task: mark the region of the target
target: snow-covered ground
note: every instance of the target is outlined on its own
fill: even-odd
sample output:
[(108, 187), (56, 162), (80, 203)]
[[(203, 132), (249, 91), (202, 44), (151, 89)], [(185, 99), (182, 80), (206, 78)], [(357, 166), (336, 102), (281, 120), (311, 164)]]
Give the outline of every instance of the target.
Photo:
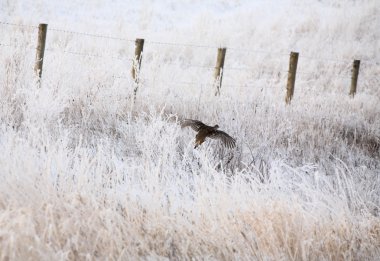
[[(124, 260), (147, 259), (288, 260), (376, 260), (380, 254), (380, 4), (377, 0), (349, 1), (244, 0), (238, 1), (147, 1), (34, 1), (2, 0), (0, 4), (0, 152), (0, 260), (117, 259)], [(211, 125), (217, 124), (237, 140), (237, 148), (228, 150), (215, 140), (206, 141), (199, 149), (193, 149), (194, 131), (180, 128), (178, 122), (184, 118), (199, 119)], [(41, 85), (33, 72), (38, 23), (48, 23), (47, 41)], [(294, 98), (289, 107), (284, 101), (290, 51), (300, 52)], [(213, 74), (218, 46), (227, 48), (221, 96), (214, 97)], [(135, 38), (145, 38), (139, 85), (130, 77)], [(353, 99), (348, 96), (353, 59), (361, 60), (357, 95)], [(136, 102), (133, 94), (137, 87)]]

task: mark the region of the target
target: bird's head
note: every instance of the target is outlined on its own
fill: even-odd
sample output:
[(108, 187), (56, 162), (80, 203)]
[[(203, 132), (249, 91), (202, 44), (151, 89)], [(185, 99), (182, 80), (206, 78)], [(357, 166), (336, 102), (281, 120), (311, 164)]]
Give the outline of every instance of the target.
[(219, 128), (219, 125), (216, 125), (212, 128), (217, 129)]

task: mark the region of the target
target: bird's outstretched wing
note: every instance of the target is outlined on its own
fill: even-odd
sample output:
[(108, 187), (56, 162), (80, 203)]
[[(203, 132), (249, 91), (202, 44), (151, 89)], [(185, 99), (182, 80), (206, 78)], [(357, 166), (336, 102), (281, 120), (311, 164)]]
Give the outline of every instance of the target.
[(201, 128), (207, 127), (207, 125), (206, 125), (200, 121), (196, 120), (189, 119), (185, 119), (181, 121), (181, 128), (187, 127), (191, 127), (194, 130), (198, 132)]
[(226, 133), (222, 131), (218, 130), (215, 130), (209, 137), (213, 139), (219, 139), (223, 142), (224, 146), (229, 147), (227, 148), (232, 148), (236, 146), (236, 140)]

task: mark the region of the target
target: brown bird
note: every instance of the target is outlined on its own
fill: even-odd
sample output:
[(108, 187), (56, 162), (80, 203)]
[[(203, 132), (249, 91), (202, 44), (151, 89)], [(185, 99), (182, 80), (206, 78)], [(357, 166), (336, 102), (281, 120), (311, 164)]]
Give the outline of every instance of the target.
[(207, 137), (214, 139), (220, 139), (223, 143), (223, 145), (229, 148), (232, 148), (236, 146), (236, 140), (223, 131), (217, 130), (220, 127), (217, 125), (213, 126), (209, 126), (201, 122), (201, 121), (189, 119), (184, 119), (186, 120), (181, 121), (181, 126), (182, 128), (186, 127), (190, 127), (197, 132), (198, 132), (195, 138), (195, 147), (193, 148), (196, 148), (204, 142)]

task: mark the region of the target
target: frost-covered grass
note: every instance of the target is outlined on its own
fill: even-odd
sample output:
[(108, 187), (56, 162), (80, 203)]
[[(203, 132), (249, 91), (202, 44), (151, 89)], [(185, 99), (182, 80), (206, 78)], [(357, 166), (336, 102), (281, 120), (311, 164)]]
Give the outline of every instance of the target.
[[(77, 31), (109, 34), (134, 39), (136, 31), (147, 39), (136, 100), (133, 104), (133, 82), (130, 78), (130, 60), (75, 56), (70, 51), (125, 57), (133, 56), (133, 42), (89, 38), (55, 31), (48, 31), (48, 43), (41, 87), (33, 73), (35, 30), (2, 26), (1, 42), (19, 47), (1, 47), (0, 66), (0, 260), (116, 259), (121, 260), (149, 259), (276, 260), (376, 260), (380, 254), (380, 92), (378, 40), (379, 4), (375, 1), (352, 2), (348, 1), (284, 1), (279, 4), (242, 2), (183, 2), (183, 6), (193, 6), (190, 22), (176, 23), (185, 12), (177, 2), (167, 0), (162, 6), (152, 4), (140, 13), (133, 4), (127, 10), (136, 22), (137, 29), (122, 21), (122, 12), (112, 4), (98, 12), (91, 23), (83, 20)], [(10, 20), (31, 25), (36, 14), (47, 15), (50, 28), (64, 28), (75, 21), (77, 13), (57, 12), (50, 8), (48, 14), (27, 2), (8, 1), (1, 10)], [(180, 128), (178, 122), (184, 118), (199, 119), (209, 124), (216, 124), (237, 139), (237, 148), (226, 150), (216, 141), (206, 141), (199, 149), (193, 150), (194, 131)], [(213, 97), (212, 70), (188, 65), (213, 66), (217, 49), (152, 44), (156, 41), (194, 43), (213, 46), (228, 45), (226, 68), (220, 97)], [(290, 107), (284, 104), (287, 63), (289, 50), (301, 51), (294, 99)], [(357, 96), (352, 100), (348, 94), (352, 58), (362, 59)], [(260, 49), (269, 50), (277, 54), (247, 52)], [(339, 62), (322, 60), (333, 55)], [(238, 39), (243, 50), (234, 49)], [(107, 13), (114, 14), (114, 22), (108, 19)], [(158, 11), (167, 12), (168, 21)]]

